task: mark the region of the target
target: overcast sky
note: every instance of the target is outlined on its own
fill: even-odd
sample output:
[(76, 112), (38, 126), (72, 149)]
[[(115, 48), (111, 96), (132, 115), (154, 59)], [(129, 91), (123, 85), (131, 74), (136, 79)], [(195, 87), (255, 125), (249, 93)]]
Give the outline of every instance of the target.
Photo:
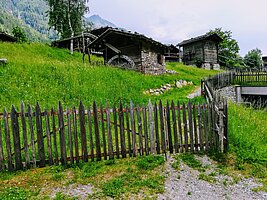
[(233, 38), (238, 41), (240, 48), (240, 53), (243, 57), (248, 51), (257, 47), (262, 50), (263, 54), (267, 56), (267, 0), (89, 0), (90, 15), (97, 14), (120, 27), (141, 33), (163, 43), (170, 44), (177, 44), (183, 40), (200, 35), (204, 34), (210, 30), (221, 26), (223, 29), (232, 31)]

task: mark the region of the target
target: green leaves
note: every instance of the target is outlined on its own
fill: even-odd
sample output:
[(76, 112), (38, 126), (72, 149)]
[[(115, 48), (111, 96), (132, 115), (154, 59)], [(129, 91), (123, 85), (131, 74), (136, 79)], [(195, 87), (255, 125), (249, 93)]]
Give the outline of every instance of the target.
[(86, 5), (87, 1), (83, 0), (45, 0), (48, 2), (50, 9), (48, 12), (49, 18), (49, 26), (54, 28), (61, 36), (63, 38), (71, 37), (72, 33), (78, 33), (82, 31), (82, 19), (85, 13), (89, 11), (89, 7)]
[(244, 63), (251, 68), (259, 68), (261, 67), (263, 63), (262, 58), (262, 53), (260, 49), (256, 48), (257, 49), (254, 49), (250, 51), (245, 55), (244, 59)]
[(17, 41), (17, 42), (22, 43), (27, 42), (28, 40), (24, 31), (18, 26), (17, 26), (13, 28), (12, 32)]
[(223, 31), (222, 28), (217, 28), (213, 30), (211, 30), (207, 33), (211, 34), (216, 33), (224, 40), (220, 43), (219, 44), (219, 50), (218, 48), (219, 56), (220, 64), (228, 66), (229, 65), (235, 65), (239, 64), (238, 55), (240, 49), (239, 48), (238, 42), (234, 39), (232, 37), (232, 32), (230, 31)]

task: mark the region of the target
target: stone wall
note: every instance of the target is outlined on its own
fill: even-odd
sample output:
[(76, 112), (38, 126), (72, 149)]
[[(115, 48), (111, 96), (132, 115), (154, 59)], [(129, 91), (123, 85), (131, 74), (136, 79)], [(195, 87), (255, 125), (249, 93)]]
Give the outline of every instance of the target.
[(236, 87), (234, 86), (229, 86), (227, 87), (226, 87), (219, 89), (215, 91), (215, 95), (217, 93), (221, 95), (223, 97), (234, 102), (237, 102), (237, 100)]
[(141, 53), (142, 71), (143, 72), (146, 74), (152, 74), (156, 75), (166, 73), (166, 69), (165, 58), (162, 54), (162, 64), (158, 62), (158, 55), (157, 53), (145, 50), (142, 50)]

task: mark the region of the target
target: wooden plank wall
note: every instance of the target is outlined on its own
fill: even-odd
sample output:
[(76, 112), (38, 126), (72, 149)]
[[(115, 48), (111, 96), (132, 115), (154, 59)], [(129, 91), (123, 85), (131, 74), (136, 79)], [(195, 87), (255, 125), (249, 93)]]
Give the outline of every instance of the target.
[[(13, 105), (9, 114), (5, 108), (3, 113), (0, 117), (0, 171), (5, 169), (10, 171), (40, 167), (61, 163), (63, 165), (81, 162), (88, 162), (89, 159), (97, 161), (117, 158), (121, 158), (153, 154), (189, 152), (194, 152), (203, 151), (211, 149), (219, 149), (219, 141), (217, 126), (222, 125), (226, 126), (227, 120), (223, 120), (223, 125), (219, 123), (216, 110), (218, 105), (196, 105), (191, 103), (167, 102), (165, 107), (161, 101), (152, 105), (151, 101), (147, 106), (136, 106), (131, 102), (129, 107), (123, 107), (122, 102), (120, 103), (119, 108), (114, 107), (111, 109), (107, 102), (105, 107), (101, 104), (94, 102), (92, 106), (85, 107), (82, 101), (76, 110), (76, 107), (63, 109), (63, 105), (60, 102), (56, 111), (53, 107), (50, 111), (46, 109), (42, 111), (40, 105), (32, 106), (28, 105), (28, 110), (25, 106), (22, 102), (19, 113)], [(220, 108), (224, 115), (227, 115), (227, 105), (225, 104)]]

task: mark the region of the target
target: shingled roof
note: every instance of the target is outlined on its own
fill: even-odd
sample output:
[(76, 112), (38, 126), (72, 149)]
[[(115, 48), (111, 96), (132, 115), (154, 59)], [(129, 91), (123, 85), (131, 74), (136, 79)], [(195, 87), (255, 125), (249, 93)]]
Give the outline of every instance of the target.
[(136, 32), (124, 31), (126, 30), (116, 28), (108, 27), (103, 27), (105, 28), (96, 29), (90, 32), (93, 34), (99, 35), (98, 36), (98, 38), (93, 41), (89, 46), (94, 46), (94, 45), (99, 43), (100, 42), (109, 35), (111, 34), (115, 34), (122, 35), (124, 36), (138, 39), (152, 44), (163, 48), (167, 48), (169, 47), (165, 45), (152, 39), (153, 38), (149, 38), (144, 35), (140, 34)]
[(208, 34), (202, 35), (197, 37), (182, 41), (182, 42), (177, 45), (178, 46), (183, 46), (187, 44), (193, 43), (195, 42), (204, 40), (209, 39), (216, 40), (214, 41), (221, 42), (222, 40), (222, 39), (218, 34), (214, 33), (212, 34)]

